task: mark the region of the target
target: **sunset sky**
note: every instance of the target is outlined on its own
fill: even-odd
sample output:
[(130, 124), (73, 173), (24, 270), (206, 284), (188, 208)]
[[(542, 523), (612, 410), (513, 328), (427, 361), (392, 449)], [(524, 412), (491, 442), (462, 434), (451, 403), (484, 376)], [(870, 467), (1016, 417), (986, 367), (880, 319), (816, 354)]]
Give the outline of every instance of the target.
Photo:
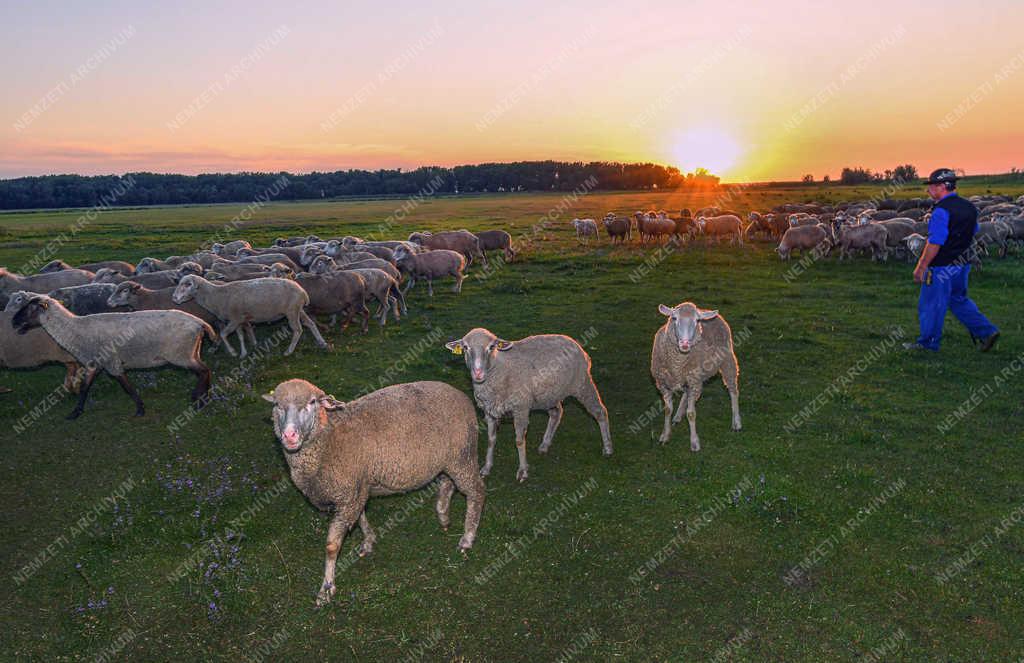
[(836, 175), (845, 164), (881, 169), (910, 161), (923, 172), (944, 164), (974, 173), (1001, 172), (1024, 165), (1024, 39), (1024, 14), (1016, 0), (865, 2), (838, 6), (814, 2), (637, 2), (608, 4), (596, 2), (385, 2), (287, 3), (110, 3), (5, 2), (1, 9), (0, 177), (55, 173), (293, 171), (438, 165), (537, 159), (653, 161), (691, 170), (703, 165), (730, 181), (796, 179), (806, 173)]

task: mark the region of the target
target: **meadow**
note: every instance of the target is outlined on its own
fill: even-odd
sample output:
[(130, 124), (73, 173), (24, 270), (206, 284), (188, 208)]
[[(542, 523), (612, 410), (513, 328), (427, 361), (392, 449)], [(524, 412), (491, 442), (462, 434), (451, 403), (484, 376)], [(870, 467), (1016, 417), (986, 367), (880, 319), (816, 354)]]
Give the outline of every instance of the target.
[[(286, 235), (372, 234), (387, 222), (387, 237), (405, 237), (412, 229), (500, 228), (527, 237), (516, 262), (487, 271), (475, 264), (459, 296), (442, 284), (430, 300), (421, 286), (409, 292), (410, 315), (397, 324), (326, 334), (332, 351), (319, 351), (307, 334), (287, 359), (279, 344), (237, 371), (238, 359), (206, 351), (220, 396), (197, 416), (181, 418), (193, 377), (175, 369), (133, 374), (148, 413), (135, 419), (130, 400), (110, 378), (98, 378), (82, 418), (63, 421), (74, 401), (57, 393), (64, 367), (0, 373), (0, 441), (0, 588), (0, 660), (184, 660), (725, 661), (1020, 660), (1024, 655), (1023, 340), (1019, 292), (1024, 272), (1019, 252), (972, 273), (971, 294), (1004, 335), (994, 352), (980, 355), (952, 316), (939, 355), (903, 354), (898, 345), (917, 336), (916, 291), (907, 262), (780, 261), (768, 242), (706, 247), (701, 241), (677, 250), (576, 242), (568, 222), (575, 216), (711, 204), (717, 193), (651, 193), (519, 194), (429, 199), (400, 214), (404, 199), (267, 204), (231, 234), (261, 244)], [(334, 603), (316, 611), (327, 520), (292, 487), (262, 394), (284, 379), (304, 377), (344, 401), (391, 381), (441, 380), (472, 393), (466, 367), (442, 345), (478, 325), (509, 339), (550, 331), (587, 339), (594, 377), (610, 413), (615, 454), (602, 458), (597, 424), (572, 400), (549, 454), (536, 454), (547, 416), (534, 412), (528, 436), (529, 480), (517, 484), (512, 422), (503, 423), (477, 542), (466, 557), (456, 551), (466, 500), (455, 496), (450, 531), (440, 531), (430, 490), (370, 500), (367, 512), (380, 537), (372, 557), (351, 559), (362, 535), (355, 529), (343, 544)], [(226, 228), (244, 205), (111, 209), (81, 224), (83, 209), (0, 214), (0, 264), (16, 270), (64, 232), (55, 256), (69, 262), (188, 253)], [(703, 451), (691, 453), (685, 423), (660, 445), (661, 403), (649, 372), (651, 337), (664, 321), (657, 308), (688, 300), (721, 311), (737, 339), (743, 431), (729, 431), (729, 396), (718, 380), (707, 383), (696, 413)], [(834, 200), (877, 196), (878, 186), (748, 190), (722, 205), (744, 211), (814, 196)], [(1023, 189), (968, 182), (963, 191), (1022, 193)]]

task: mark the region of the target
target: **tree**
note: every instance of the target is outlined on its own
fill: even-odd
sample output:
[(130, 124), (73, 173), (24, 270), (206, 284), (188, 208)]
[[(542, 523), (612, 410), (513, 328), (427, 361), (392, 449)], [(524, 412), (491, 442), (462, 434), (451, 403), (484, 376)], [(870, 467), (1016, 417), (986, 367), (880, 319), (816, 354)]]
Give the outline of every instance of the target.
[(854, 168), (844, 167), (841, 172), (840, 182), (843, 184), (862, 184), (870, 182), (875, 178), (869, 169), (860, 167)]
[(802, 182), (807, 183), (813, 183), (814, 181), (814, 176), (811, 174), (805, 174), (802, 179)]
[(911, 164), (905, 164), (896, 167), (893, 171), (893, 177), (891, 178), (899, 181), (910, 181), (918, 179), (919, 177), (916, 167)]
[(827, 183), (831, 183), (831, 178), (829, 174), (825, 174), (822, 181), (827, 184)]

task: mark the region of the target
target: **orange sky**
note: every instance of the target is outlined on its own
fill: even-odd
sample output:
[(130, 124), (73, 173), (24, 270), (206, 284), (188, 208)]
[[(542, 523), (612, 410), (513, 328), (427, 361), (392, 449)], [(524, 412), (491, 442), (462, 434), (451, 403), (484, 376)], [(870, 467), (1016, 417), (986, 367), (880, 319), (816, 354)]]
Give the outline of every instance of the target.
[(5, 31), (0, 112), (0, 177), (62, 172), (109, 173), (144, 170), (188, 173), (249, 170), (329, 170), (538, 159), (656, 161), (690, 169), (706, 166), (731, 181), (799, 178), (804, 173), (836, 175), (844, 164), (883, 169), (908, 161), (924, 172), (943, 164), (980, 174), (1024, 166), (1020, 109), (1024, 107), (1024, 15), (1011, 0), (982, 0), (969, 6), (944, 0), (859, 3), (855, 9), (804, 2), (646, 2), (604, 7), (592, 2), (545, 3), (532, 1), (513, 3), (296, 3), (267, 7), (243, 3), (189, 3), (148, 8), (99, 2), (73, 9), (44, 3), (0, 8)]

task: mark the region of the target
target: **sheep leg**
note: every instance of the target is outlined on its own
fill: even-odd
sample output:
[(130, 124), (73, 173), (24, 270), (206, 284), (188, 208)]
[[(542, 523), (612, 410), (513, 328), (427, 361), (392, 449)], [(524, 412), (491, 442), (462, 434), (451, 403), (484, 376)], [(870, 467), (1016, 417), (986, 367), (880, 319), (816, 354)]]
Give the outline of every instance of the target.
[(432, 282), (432, 277), (428, 276), (427, 278), (428, 290), (428, 296), (433, 297)]
[(368, 323), (370, 315), (369, 309), (366, 307), (365, 302), (361, 302), (361, 308), (357, 311), (363, 316), (362, 329), (362, 333), (368, 333)]
[(611, 440), (608, 414), (592, 378), (588, 374), (586, 384), (582, 385), (581, 391), (575, 394), (575, 398), (584, 406), (593, 418), (598, 422), (602, 439), (603, 455), (610, 456), (613, 452), (613, 445)]
[(688, 389), (684, 385), (680, 398), (675, 415), (672, 420), (672, 424), (678, 424), (681, 422), (684, 415), (688, 400)]
[(446, 470), (447, 474), (451, 477), (459, 491), (466, 495), (467, 503), (464, 525), (464, 532), (458, 544), (458, 549), (464, 552), (472, 547), (475, 540), (478, 526), (485, 500), (486, 490), (482, 478), (475, 470), (475, 462), (470, 462), (463, 468)]
[(201, 407), (205, 406), (205, 398), (210, 390), (211, 373), (210, 369), (201, 360), (196, 357), (189, 368), (197, 376), (197, 383), (191, 394), (191, 400), (193, 404)]
[(438, 498), (436, 504), (436, 512), (443, 531), (447, 531), (450, 524), (449, 511), (451, 499), (455, 489), (455, 485), (451, 479), (445, 475), (441, 475), (438, 480)]
[(526, 435), (529, 422), (529, 411), (517, 411), (514, 415), (514, 420), (516, 444), (519, 460), (519, 465), (516, 476), (517, 481), (522, 482), (528, 478), (528, 466), (526, 458)]
[(671, 389), (663, 388), (661, 392), (664, 408), (664, 420), (663, 431), (658, 441), (663, 444), (669, 441), (671, 432), (673, 400), (673, 393)]
[(68, 362), (66, 365), (66, 375), (63, 384), (64, 389), (70, 393), (76, 393), (80, 385), (79, 373), (80, 367), (76, 362)]
[(238, 355), (228, 339), (228, 337), (231, 333), (235, 332), (239, 325), (236, 321), (229, 321), (221, 331), (220, 337), (225, 347), (233, 358)]
[(72, 411), (66, 418), (68, 420), (74, 420), (78, 418), (84, 409), (88, 394), (94, 380), (100, 369), (97, 367), (87, 365), (84, 369), (84, 375), (79, 390), (78, 397), (78, 401), (75, 407)]
[(236, 327), (235, 334), (240, 346), (239, 357), (244, 358), (248, 355), (245, 343), (245, 326), (249, 324), (248, 322), (242, 322)]
[(720, 371), (724, 384), (730, 394), (732, 417), (731, 427), (733, 431), (740, 431), (742, 426), (739, 408), (738, 366), (733, 358), (729, 357), (724, 361)]
[(543, 437), (542, 442), (538, 449), (538, 453), (545, 454), (549, 450), (555, 433), (559, 425), (563, 415), (563, 408), (561, 403), (559, 403), (547, 411), (549, 416), (547, 427)]
[(488, 476), (493, 466), (494, 454), (497, 439), (498, 419), (485, 414), (488, 436), (488, 446), (484, 464), (480, 471), (480, 475), (484, 477)]
[(456, 283), (452, 291), (456, 293), (461, 293), (462, 284), (465, 277), (461, 272), (457, 272), (455, 276), (456, 280)]
[(700, 443), (696, 428), (696, 402), (700, 397), (702, 389), (702, 383), (689, 384), (689, 397), (687, 401), (687, 417), (689, 424), (690, 432), (691, 450), (695, 452), (700, 451)]
[[(301, 309), (297, 314), (289, 315), (287, 322), (292, 332), (292, 337), (289, 345), (284, 354), (284, 356), (288, 356), (292, 354), (302, 334), (302, 325), (300, 322), (299, 317), (302, 313)], [(322, 341), (322, 336), (320, 340)]]
[(364, 508), (364, 510), (359, 517), (359, 525), (363, 535), (363, 540), (358, 549), (358, 553), (359, 557), (364, 557), (371, 554), (377, 539), (376, 535), (367, 519)]
[(415, 275), (410, 274), (409, 280), (404, 290), (402, 291), (403, 295), (409, 291), (414, 285), (416, 280)]
[(307, 327), (313, 335), (319, 347), (326, 348), (327, 344), (315, 323), (305, 311), (299, 311), (299, 319), (303, 325)]
[(143, 402), (137, 391), (124, 374), (112, 375), (111, 376), (133, 400), (136, 406), (135, 416), (145, 416), (145, 407)]
[(364, 494), (359, 497), (353, 496), (349, 501), (338, 506), (329, 524), (327, 538), (325, 567), (323, 580), (316, 599), (316, 606), (321, 607), (329, 603), (336, 591), (336, 587), (334, 583), (336, 560), (345, 535), (358, 519), (360, 514), (364, 511), (367, 496)]
[(258, 346), (258, 342), (257, 338), (255, 334), (254, 327), (251, 323), (245, 323), (244, 328), (245, 332), (254, 348), (254, 349)]

